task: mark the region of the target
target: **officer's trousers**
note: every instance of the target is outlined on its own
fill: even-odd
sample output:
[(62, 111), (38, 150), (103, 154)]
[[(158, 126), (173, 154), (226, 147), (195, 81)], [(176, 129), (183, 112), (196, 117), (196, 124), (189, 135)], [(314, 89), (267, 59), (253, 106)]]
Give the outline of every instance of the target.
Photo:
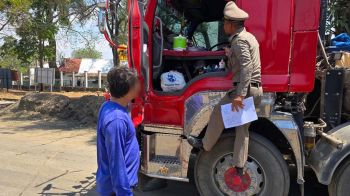
[[(221, 113), (221, 105), (227, 104), (232, 102), (236, 95), (234, 89), (228, 92), (215, 107), (211, 115), (205, 135), (203, 139), (203, 146), (206, 151), (210, 151), (218, 141), (224, 129), (223, 119)], [(235, 138), (233, 152), (233, 166), (243, 168), (247, 160), (248, 153), (249, 137), (249, 130), (250, 122), (241, 126), (235, 128)], [(253, 87), (251, 86), (246, 97), (253, 96), (254, 100), (255, 107), (259, 107), (261, 101), (262, 95), (262, 88)]]

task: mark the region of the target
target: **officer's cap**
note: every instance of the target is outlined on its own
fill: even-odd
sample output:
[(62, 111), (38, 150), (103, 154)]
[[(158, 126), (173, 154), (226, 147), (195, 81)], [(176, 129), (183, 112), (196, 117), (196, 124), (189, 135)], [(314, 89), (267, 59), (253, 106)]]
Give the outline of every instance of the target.
[(224, 18), (227, 20), (239, 21), (243, 21), (249, 18), (249, 17), (248, 13), (247, 13), (238, 7), (233, 1), (229, 1), (226, 5), (224, 9)]

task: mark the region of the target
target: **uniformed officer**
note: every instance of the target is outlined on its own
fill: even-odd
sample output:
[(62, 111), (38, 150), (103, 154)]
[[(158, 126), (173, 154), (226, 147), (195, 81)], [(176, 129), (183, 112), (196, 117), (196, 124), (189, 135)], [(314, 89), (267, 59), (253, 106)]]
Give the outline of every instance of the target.
[[(249, 16), (246, 12), (240, 9), (234, 2), (230, 1), (226, 5), (224, 9), (224, 30), (226, 34), (230, 35), (231, 48), (226, 48), (225, 50), (228, 57), (228, 67), (232, 70), (234, 75), (233, 80), (233, 89), (229, 91), (215, 107), (211, 115), (207, 129), (203, 140), (190, 136), (188, 138), (188, 142), (194, 147), (210, 151), (219, 139), (224, 129), (224, 126), (221, 114), (221, 105), (232, 103), (232, 110), (237, 111), (244, 108), (243, 99), (250, 96), (254, 97), (255, 106), (258, 107), (260, 103), (262, 95), (261, 80), (261, 68), (259, 48), (259, 44), (255, 37), (251, 33), (247, 32), (244, 26), (244, 22)], [(242, 176), (245, 172), (244, 167), (247, 160), (249, 139), (249, 129), (250, 123), (235, 128), (235, 137), (233, 153), (233, 166), (235, 166), (238, 174)]]

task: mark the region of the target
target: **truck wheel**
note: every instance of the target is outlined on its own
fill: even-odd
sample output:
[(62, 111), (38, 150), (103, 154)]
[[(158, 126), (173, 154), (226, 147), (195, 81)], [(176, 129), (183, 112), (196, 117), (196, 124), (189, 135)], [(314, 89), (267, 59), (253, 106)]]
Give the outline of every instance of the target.
[(332, 196), (348, 196), (350, 192), (350, 188), (349, 184), (350, 180), (350, 159), (348, 159), (338, 168), (333, 176), (332, 180), (328, 187), (329, 195)]
[(199, 154), (195, 166), (195, 171), (194, 171), (196, 186), (201, 196), (234, 196), (247, 195), (251, 196), (255, 195), (264, 196), (287, 196), (289, 191), (290, 181), (289, 172), (286, 163), (281, 154), (273, 144), (263, 137), (251, 132), (250, 139), (248, 160), (245, 166), (247, 172), (243, 178), (237, 182), (234, 177), (235, 175), (235, 170), (231, 165), (233, 157), (232, 153), (234, 144), (234, 136), (223, 136), (211, 151), (207, 152), (203, 151)]

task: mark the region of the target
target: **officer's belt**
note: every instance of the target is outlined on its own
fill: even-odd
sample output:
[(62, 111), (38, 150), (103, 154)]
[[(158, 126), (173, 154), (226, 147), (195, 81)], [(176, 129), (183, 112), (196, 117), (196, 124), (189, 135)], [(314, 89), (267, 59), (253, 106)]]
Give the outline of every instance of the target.
[[(251, 82), (250, 85), (251, 87), (260, 88), (261, 87), (261, 83), (259, 82)], [(239, 82), (234, 82), (233, 85), (235, 87), (239, 85)]]

